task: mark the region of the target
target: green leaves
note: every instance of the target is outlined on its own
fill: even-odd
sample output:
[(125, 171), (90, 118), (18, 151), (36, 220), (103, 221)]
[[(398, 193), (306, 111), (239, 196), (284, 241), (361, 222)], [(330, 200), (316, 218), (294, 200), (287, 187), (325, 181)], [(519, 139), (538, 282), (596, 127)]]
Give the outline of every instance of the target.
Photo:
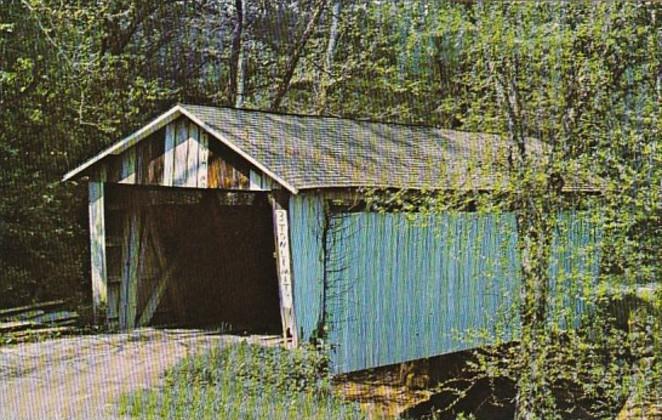
[(279, 347), (264, 347), (243, 342), (238, 344), (224, 344), (207, 352), (189, 357), (167, 372), (162, 389), (139, 392), (123, 397), (120, 403), (122, 413), (143, 418), (187, 418), (195, 416), (202, 418), (333, 418), (362, 419), (368, 417), (358, 405), (344, 401), (333, 391), (327, 375), (324, 356), (312, 349), (287, 350)]
[[(497, 351), (493, 359), (484, 359), (479, 368), (496, 377), (511, 377), (517, 381), (519, 412), (523, 417), (551, 418), (580, 407), (598, 416), (611, 416), (632, 388), (637, 362), (633, 360), (642, 343), (622, 340), (630, 335), (616, 328), (604, 305), (587, 315), (578, 331), (562, 333), (547, 321), (575, 308), (559, 309), (549, 302), (563, 302), (563, 293), (573, 293), (588, 305), (593, 302), (596, 290), (610, 290), (618, 283), (635, 289), (637, 284), (661, 282), (662, 228), (660, 125), (660, 45), (659, 6), (617, 2), (490, 2), (470, 8), (437, 5), (433, 12), (438, 26), (428, 27), (426, 20), (403, 7), (399, 13), (412, 13), (400, 24), (407, 26), (414, 20), (424, 29), (412, 37), (416, 42), (400, 42), (392, 51), (403, 51), (405, 75), (396, 78), (387, 70), (377, 75), (391, 80), (380, 85), (395, 93), (411, 78), (425, 73), (407, 69), (420, 63), (417, 53), (426, 36), (434, 37), (439, 61), (445, 64), (444, 86), (454, 86), (451, 97), (437, 91), (437, 114), (470, 131), (494, 132), (513, 144), (507, 165), (491, 165), (491, 169), (506, 175), (493, 191), (472, 194), (472, 203), (480, 211), (493, 211), (497, 207), (518, 212), (518, 247), (522, 257), (521, 311), (524, 321), (522, 338), (508, 357)], [(563, 209), (583, 209), (600, 216), (595, 222), (601, 225), (601, 273), (599, 282), (570, 273), (566, 280), (549, 274), (554, 214)], [(372, 206), (389, 210), (389, 205), (417, 213), (461, 207), (465, 192), (445, 192), (411, 197), (401, 193), (372, 196)], [(569, 194), (563, 187), (590, 185), (601, 188), (599, 195)], [(416, 101), (431, 101), (428, 91), (411, 89)], [(555, 282), (562, 284), (557, 297), (549, 285)], [(651, 340), (659, 345), (662, 338), (658, 332)], [(431, 72), (421, 76), (431, 81)], [(384, 63), (393, 69), (393, 61)], [(437, 120), (427, 115), (428, 122)]]
[[(660, 283), (662, 252), (662, 149), (661, 145), (662, 52), (661, 9), (657, 4), (622, 0), (614, 1), (461, 2), (442, 0), (387, 2), (343, 0), (332, 67), (324, 70), (331, 20), (322, 15), (302, 53), (282, 103), (287, 111), (317, 113), (320, 93), (323, 89), (326, 114), (432, 125), (498, 134), (511, 143), (511, 156), (500, 156), (492, 166), (467, 169), (495, 174), (495, 191), (423, 194), (374, 192), (370, 204), (383, 211), (427, 212), (473, 208), (480, 212), (522, 210), (527, 256), (545, 255), (549, 246), (547, 215), (561, 209), (599, 210), (603, 229), (601, 282), (594, 288), (584, 283), (585, 297), (618, 284)], [(0, 30), (0, 241), (0, 295), (6, 304), (53, 296), (88, 293), (84, 196), (82, 187), (56, 183), (64, 172), (177, 101), (224, 104), (229, 68), (229, 42), (233, 23), (228, 0), (217, 2), (104, 1), (91, 3), (35, 0), (3, 3)], [(506, 356), (507, 364), (482, 365), (492, 374), (522, 379), (521, 387), (538, 393), (569, 380), (591, 397), (607, 395), (595, 412), (606, 413), (628, 393), (636, 363), (622, 354), (636, 351), (637, 342), (610, 327), (608, 314), (596, 314), (569, 342), (544, 330), (530, 329), (529, 339)], [(246, 107), (267, 107), (305, 17), (310, 12), (301, 1), (246, 1), (247, 25), (241, 40), (246, 49)], [(544, 294), (545, 261), (531, 261), (530, 288), (523, 292)], [(567, 194), (561, 190), (575, 182), (594, 181), (604, 187), (599, 195)], [(529, 299), (525, 311), (546, 310), (541, 299)], [(660, 321), (652, 321), (651, 338), (660, 347)], [(538, 146), (542, 141), (545, 158), (537, 161), (527, 152)], [(554, 404), (545, 395), (540, 404), (552, 410)], [(545, 350), (527, 359), (527, 350)], [(534, 367), (541, 375), (526, 376)]]

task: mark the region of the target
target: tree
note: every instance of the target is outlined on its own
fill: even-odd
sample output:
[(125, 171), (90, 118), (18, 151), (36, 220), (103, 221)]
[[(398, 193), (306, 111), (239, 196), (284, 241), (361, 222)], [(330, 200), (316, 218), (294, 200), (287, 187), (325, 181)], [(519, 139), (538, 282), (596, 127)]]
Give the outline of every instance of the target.
[(327, 2), (326, 0), (317, 0), (314, 4), (312, 12), (306, 24), (305, 28), (293, 46), (290, 52), (289, 57), (286, 63), (284, 72), (276, 88), (276, 92), (272, 100), (270, 110), (280, 110), (281, 103), (289, 88), (292, 77), (303, 52), (304, 47), (313, 33), (325, 7)]
[(324, 63), (324, 67), (321, 71), (319, 94), (319, 101), (318, 108), (320, 113), (324, 113), (325, 109), (326, 109), (327, 93), (330, 83), (333, 69), (333, 59), (335, 54), (336, 46), (339, 34), (339, 25), (341, 10), (341, 0), (335, 0), (332, 9), (330, 16), (331, 21), (329, 30), (328, 41)]
[[(591, 396), (595, 386), (611, 390), (604, 396), (618, 401), (628, 384), (605, 373), (613, 369), (623, 369), (608, 362), (590, 363), (582, 346), (598, 353), (615, 355), (622, 350), (621, 333), (607, 325), (608, 314), (590, 313), (579, 330), (559, 332), (552, 285), (560, 280), (551, 276), (553, 244), (560, 211), (592, 211), (603, 230), (602, 249), (612, 251), (604, 254), (600, 288), (589, 278), (577, 278), (588, 302), (606, 302), (612, 297), (597, 292), (615, 287), (615, 279), (630, 285), (638, 281), (659, 279), (660, 244), (651, 246), (635, 227), (645, 219), (647, 236), (660, 229), (658, 125), (660, 121), (657, 74), (649, 70), (659, 68), (659, 37), (653, 17), (657, 6), (621, 2), (603, 3), (527, 3), (475, 5), (463, 28), (472, 37), (465, 59), (475, 65), (462, 76), (466, 86), (464, 128), (499, 133), (512, 144), (507, 166), (502, 168), (506, 182), (496, 188), (489, 201), (477, 200), (492, 208), (494, 199), (517, 214), (519, 252), (522, 258), (520, 311), (522, 328), (518, 344), (506, 352), (482, 359), (484, 370), (509, 377), (517, 384), (517, 418), (546, 418), (556, 416), (563, 410), (578, 409), (562, 397), (574, 386)], [(566, 193), (564, 188), (591, 183), (605, 187), (604, 194), (594, 197)], [(606, 408), (597, 403), (585, 408), (597, 416), (614, 415), (614, 404)], [(569, 379), (564, 370), (574, 364), (576, 379)], [(595, 331), (607, 328), (609, 335), (595, 339)], [(624, 375), (637, 370), (636, 364), (619, 371)], [(633, 344), (628, 350), (633, 355), (642, 349)], [(539, 140), (544, 148), (531, 153)], [(620, 163), (619, 171), (614, 171), (614, 159)], [(624, 180), (635, 189), (622, 188)], [(659, 327), (661, 322), (648, 319)], [(601, 379), (595, 372), (606, 374)]]
[(229, 92), (228, 101), (238, 107), (242, 106), (243, 102), (245, 75), (245, 68), (243, 54), (244, 47), (242, 47), (242, 35), (245, 24), (244, 12), (245, 8), (245, 0), (235, 0), (235, 6), (236, 14), (234, 27), (232, 35), (232, 49), (230, 61)]

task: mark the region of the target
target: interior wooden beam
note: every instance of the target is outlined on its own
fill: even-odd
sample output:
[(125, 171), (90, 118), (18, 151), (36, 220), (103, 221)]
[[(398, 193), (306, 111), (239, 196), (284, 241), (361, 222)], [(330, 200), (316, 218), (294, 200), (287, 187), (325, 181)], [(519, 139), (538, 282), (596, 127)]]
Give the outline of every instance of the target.
[(154, 215), (148, 210), (145, 214), (145, 218), (146, 234), (144, 240), (145, 248), (150, 242), (152, 246), (157, 259), (161, 276), (145, 306), (138, 322), (138, 326), (145, 326), (150, 323), (156, 311), (167, 288), (171, 278), (175, 270), (175, 266), (174, 262), (168, 266), (164, 248), (157, 225), (154, 221)]
[(120, 328), (125, 330), (134, 328), (136, 319), (137, 305), (137, 297), (139, 270), (141, 219), (139, 209), (133, 208), (128, 211), (124, 218), (122, 261), (123, 261), (122, 280), (120, 292), (120, 307), (119, 320)]
[(266, 199), (266, 192), (246, 191), (209, 190), (147, 186), (107, 184), (108, 193), (112, 198), (107, 205), (110, 210), (124, 210), (133, 207), (146, 207), (166, 205), (197, 205), (206, 197), (212, 196), (222, 206), (257, 206), (268, 205)]
[(176, 270), (174, 262), (170, 267), (165, 270), (154, 289), (140, 317), (138, 324), (140, 326), (147, 326), (151, 321), (155, 312), (158, 307), (165, 292), (172, 276)]

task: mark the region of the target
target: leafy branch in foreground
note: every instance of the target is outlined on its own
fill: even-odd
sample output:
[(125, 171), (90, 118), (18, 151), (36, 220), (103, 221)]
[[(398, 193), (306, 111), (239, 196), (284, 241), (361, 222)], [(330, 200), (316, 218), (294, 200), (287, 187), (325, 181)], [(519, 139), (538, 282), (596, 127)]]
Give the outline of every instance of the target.
[(506, 378), (514, 384), (516, 393), (512, 396), (517, 418), (599, 417), (616, 415), (627, 398), (649, 394), (659, 401), (660, 359), (652, 349), (660, 347), (662, 324), (659, 313), (640, 307), (621, 316), (629, 317), (629, 329), (618, 328), (617, 315), (610, 309), (623, 292), (629, 296), (648, 283), (659, 300), (661, 248), (658, 237), (662, 207), (660, 196), (662, 151), (659, 146), (660, 98), (658, 71), (661, 65), (658, 6), (624, 2), (561, 2), (478, 3), (471, 8), (455, 7), (452, 14), (442, 8), (438, 14), (440, 35), (452, 37), (447, 42), (466, 45), (460, 60), (474, 64), (463, 73), (454, 108), (464, 110), (458, 117), (466, 130), (497, 133), (510, 146), (509, 154), (490, 159), (490, 149), (475, 158), (481, 163), (474, 170), (477, 175), (493, 174), (495, 181), (490, 191), (460, 189), (415, 195), (410, 192), (378, 193), (372, 205), (383, 210), (417, 213), (472, 211), (482, 214), (495, 211), (515, 214), (520, 271), (514, 273), (521, 283), (519, 297), (513, 303), (510, 331), (517, 331), (512, 337), (503, 336), (504, 343), (514, 338), (514, 345), (478, 350), (474, 361), (466, 367), (477, 377)]

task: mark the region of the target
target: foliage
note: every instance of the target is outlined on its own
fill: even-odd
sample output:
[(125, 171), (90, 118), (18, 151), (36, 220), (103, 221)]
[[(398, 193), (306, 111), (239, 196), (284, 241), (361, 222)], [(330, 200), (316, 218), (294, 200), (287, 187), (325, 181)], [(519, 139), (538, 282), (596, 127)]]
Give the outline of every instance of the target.
[[(638, 293), (643, 285), (659, 289), (662, 249), (660, 242), (662, 203), (660, 199), (662, 156), (659, 145), (660, 104), (660, 35), (657, 5), (622, 1), (605, 3), (567, 2), (476, 3), (472, 8), (444, 2), (412, 18), (427, 29), (411, 37), (441, 37), (445, 46), (463, 45), (461, 49), (432, 48), (438, 53), (450, 54), (456, 66), (452, 100), (440, 104), (438, 116), (453, 116), (464, 129), (500, 134), (510, 149), (507, 156), (477, 157), (476, 175), (491, 174), (496, 181), (492, 191), (455, 191), (415, 194), (408, 192), (375, 192), (372, 204), (383, 211), (442, 212), (470, 209), (480, 212), (514, 212), (517, 217), (519, 252), (522, 260), (520, 300), (518, 306), (522, 328), (518, 343), (504, 354), (499, 351), (480, 353), (479, 362), (467, 368), (493, 378), (507, 378), (515, 383), (518, 418), (552, 418), (566, 416), (614, 416), (631, 392), (659, 399), (661, 361), (653, 349), (659, 349), (662, 327), (660, 313), (638, 300), (636, 305), (618, 314), (605, 310)], [(588, 246), (578, 253), (600, 253), (601, 267), (599, 278), (581, 273), (553, 273), (555, 240), (560, 225), (559, 213), (585, 211), (602, 233), (598, 248)], [(567, 305), (554, 305), (579, 290), (576, 298), (591, 305), (575, 331), (558, 322), (569, 312)], [(417, 74), (422, 43), (407, 45), (400, 42), (408, 75)], [(615, 317), (630, 319), (627, 333), (616, 327)], [(588, 186), (601, 191), (596, 195), (570, 192)], [(645, 376), (651, 378), (643, 390), (634, 385)], [(438, 26), (427, 23), (432, 15)], [(651, 332), (641, 337), (641, 329)]]
[[(260, 394), (268, 388), (277, 390), (286, 394), (313, 391), (316, 386), (322, 377), (326, 377), (328, 373), (326, 366), (327, 362), (322, 354), (306, 348), (296, 349), (289, 351), (279, 348), (270, 348), (242, 343), (241, 345), (228, 349), (214, 350), (181, 364), (170, 372), (166, 379), (166, 385), (172, 385), (177, 381), (182, 380), (188, 383), (197, 382), (204, 385), (213, 385), (223, 380), (222, 375), (229, 373), (234, 377), (242, 381), (246, 387), (244, 393), (255, 394)], [(319, 388), (316, 392), (327, 392), (330, 390)], [(222, 371), (229, 368), (233, 370), (229, 372)], [(254, 367), (260, 365), (260, 370)]]
[(365, 418), (358, 407), (344, 402), (332, 393), (326, 368), (326, 360), (317, 351), (309, 349), (298, 349), (291, 351), (280, 348), (268, 348), (242, 343), (237, 345), (214, 349), (206, 353), (185, 359), (167, 373), (163, 389), (156, 391), (145, 391), (123, 397), (121, 404), (122, 415), (145, 418), (188, 418), (192, 416), (235, 418)]
[[(474, 170), (480, 175), (491, 173), (497, 181), (490, 192), (447, 192), (411, 197), (387, 194), (386, 203), (400, 202), (398, 208), (416, 212), (464, 208), (468, 202), (478, 212), (514, 211), (517, 217), (519, 251), (522, 261), (519, 311), (522, 327), (517, 344), (506, 352), (479, 353), (478, 362), (468, 367), (495, 379), (506, 378), (515, 383), (518, 418), (553, 418), (567, 416), (614, 416), (630, 393), (651, 393), (654, 400), (658, 399), (660, 359), (652, 349), (659, 348), (661, 326), (659, 312), (642, 310), (646, 315), (630, 313), (630, 330), (626, 333), (614, 327), (613, 314), (603, 309), (620, 298), (618, 290), (631, 294), (646, 282), (659, 285), (661, 248), (659, 239), (661, 207), (660, 192), (659, 103), (660, 34), (656, 17), (659, 7), (629, 2), (592, 3), (586, 2), (525, 2), (521, 3), (479, 3), (469, 10), (454, 6), (454, 13), (439, 13), (446, 34), (467, 43), (461, 57), (473, 66), (457, 72), (460, 85), (449, 110), (456, 109), (463, 128), (500, 134), (510, 144), (509, 156), (483, 160)], [(553, 274), (555, 238), (561, 211), (587, 211), (602, 232), (599, 248), (580, 250), (586, 254), (599, 252), (602, 257), (600, 278), (580, 273)], [(581, 290), (578, 300), (593, 305), (583, 313), (583, 323), (572, 329), (558, 322), (567, 309), (552, 303)], [(597, 195), (571, 193), (588, 185), (602, 192)], [(641, 321), (652, 334), (643, 337), (633, 329)], [(634, 385), (645, 376), (651, 378), (643, 390)]]
[[(605, 405), (587, 405), (593, 415), (612, 415), (627, 395), (659, 395), (662, 346), (660, 308), (662, 291), (653, 292), (648, 304), (638, 297), (640, 289), (660, 285), (662, 222), (662, 150), (660, 146), (662, 59), (659, 3), (632, 0), (559, 2), (403, 1), (342, 0), (331, 9), (330, 2), (287, 0), (244, 0), (241, 31), (237, 31), (238, 8), (235, 0), (174, 2), (123, 0), (72, 3), (49, 0), (4, 0), (0, 14), (0, 307), (75, 294), (89, 302), (85, 192), (83, 185), (58, 183), (63, 173), (177, 101), (224, 105), (235, 105), (240, 91), (244, 107), (268, 109), (277, 101), (281, 110), (434, 125), (500, 134), (510, 145), (510, 155), (473, 169), (500, 175), (493, 191), (447, 192), (415, 196), (405, 192), (386, 193), (388, 211), (444, 211), (462, 209), (517, 212), (519, 246), (523, 261), (520, 315), (523, 322), (521, 341), (506, 357), (486, 354), (474, 368), (516, 381), (518, 413), (523, 418), (559, 417), (577, 393), (555, 392), (572, 388), (587, 398), (600, 394)], [(562, 332), (550, 319), (559, 319), (549, 272), (557, 215), (565, 211), (585, 211), (601, 227), (601, 271), (597, 281), (589, 276), (569, 275), (560, 282), (580, 290), (582, 301), (608, 308), (636, 301), (620, 316), (606, 310), (587, 313), (577, 332)], [(601, 194), (569, 194), (566, 187), (581, 185), (599, 186)], [(172, 398), (189, 398), (182, 389), (170, 387)], [(334, 31), (333, 10), (339, 10)], [(197, 390), (217, 389), (201, 385)]]
[(1, 196), (0, 205), (0, 307), (57, 296), (71, 297), (71, 291), (77, 291), (79, 296), (90, 292), (81, 287), (87, 259), (85, 234), (86, 212), (83, 202), (85, 191), (74, 185), (64, 186), (58, 182), (64, 172), (85, 155), (95, 152), (115, 136), (138, 123), (162, 90), (150, 82), (131, 73), (137, 58), (130, 55), (114, 56), (100, 50), (104, 14), (110, 12), (107, 6), (85, 8), (58, 2), (11, 1), (3, 3), (0, 19), (3, 29), (0, 35), (0, 127)]

